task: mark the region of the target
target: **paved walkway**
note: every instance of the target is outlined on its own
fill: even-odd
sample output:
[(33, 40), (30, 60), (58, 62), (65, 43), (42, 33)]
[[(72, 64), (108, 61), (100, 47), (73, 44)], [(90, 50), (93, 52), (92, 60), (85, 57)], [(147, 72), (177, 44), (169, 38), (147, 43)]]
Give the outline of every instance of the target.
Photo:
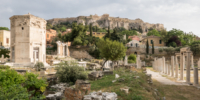
[(165, 77), (164, 77), (158, 72), (151, 71), (150, 69), (147, 69), (147, 73), (152, 75), (152, 79), (154, 79), (163, 84), (168, 85), (188, 85), (186, 83), (180, 82), (175, 82), (170, 80)]

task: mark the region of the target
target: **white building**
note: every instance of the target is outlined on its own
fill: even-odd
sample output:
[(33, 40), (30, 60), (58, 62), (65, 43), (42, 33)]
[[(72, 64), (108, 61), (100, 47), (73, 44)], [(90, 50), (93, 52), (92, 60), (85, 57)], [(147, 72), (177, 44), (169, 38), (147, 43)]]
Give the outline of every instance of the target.
[(136, 40), (133, 40), (126, 44), (127, 46), (128, 47), (139, 47), (140, 42)]
[(11, 61), (18, 64), (32, 64), (38, 61), (41, 62), (46, 63), (46, 22), (47, 24), (46, 20), (43, 19), (30, 14), (25, 14), (27, 15), (15, 15), (11, 17), (10, 16), (11, 29), (10, 27), (11, 35)]
[(0, 46), (4, 46), (6, 48), (10, 48), (10, 31), (4, 30), (0, 30)]

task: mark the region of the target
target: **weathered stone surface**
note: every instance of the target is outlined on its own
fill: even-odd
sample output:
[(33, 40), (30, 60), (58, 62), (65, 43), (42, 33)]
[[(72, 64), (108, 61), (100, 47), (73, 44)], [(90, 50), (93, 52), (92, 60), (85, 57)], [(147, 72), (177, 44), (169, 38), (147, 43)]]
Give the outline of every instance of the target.
[(84, 100), (117, 100), (117, 94), (113, 92), (114, 93), (104, 92), (98, 91), (100, 92), (93, 92), (88, 95), (85, 95), (83, 99)]
[(52, 23), (50, 24), (54, 25), (64, 22), (68, 22), (73, 23), (71, 22), (77, 21), (77, 23), (82, 23), (84, 26), (86, 22), (89, 26), (90, 22), (91, 24), (92, 22), (93, 26), (97, 26), (103, 28), (107, 28), (109, 25), (111, 29), (112, 29), (116, 27), (124, 27), (126, 29), (142, 29), (143, 33), (147, 33), (148, 31), (148, 29), (155, 29), (160, 30), (164, 29), (164, 28), (163, 24), (152, 24), (144, 22), (140, 19), (131, 20), (126, 18), (112, 17), (109, 16), (109, 14), (105, 14), (101, 16), (95, 15), (85, 16), (81, 16), (70, 18), (56, 18), (48, 20), (48, 23)]

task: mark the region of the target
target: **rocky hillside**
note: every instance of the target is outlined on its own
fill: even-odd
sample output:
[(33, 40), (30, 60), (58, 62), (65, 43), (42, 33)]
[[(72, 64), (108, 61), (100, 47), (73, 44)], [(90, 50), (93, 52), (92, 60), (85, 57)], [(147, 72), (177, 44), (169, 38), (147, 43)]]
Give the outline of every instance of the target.
[(96, 15), (85, 16), (81, 16), (69, 18), (56, 18), (48, 20), (46, 21), (49, 23), (53, 25), (60, 24), (58, 23), (71, 22), (69, 23), (75, 22), (89, 25), (91, 23), (94, 25), (92, 26), (97, 26), (103, 28), (107, 28), (109, 25), (111, 29), (112, 29), (116, 27), (124, 27), (126, 29), (134, 29), (141, 30), (143, 34), (144, 33), (148, 32), (149, 29), (155, 29), (159, 31), (159, 30), (164, 29), (164, 25), (162, 24), (152, 24), (145, 22), (144, 22), (140, 19), (130, 20), (132, 19), (124, 18), (114, 17), (110, 17), (109, 14), (105, 14), (101, 16), (99, 16), (95, 14)]

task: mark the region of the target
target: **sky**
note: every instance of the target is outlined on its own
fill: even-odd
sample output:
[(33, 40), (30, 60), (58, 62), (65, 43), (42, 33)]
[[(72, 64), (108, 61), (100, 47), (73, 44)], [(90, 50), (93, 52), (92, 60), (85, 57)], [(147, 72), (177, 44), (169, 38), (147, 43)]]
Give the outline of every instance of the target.
[(141, 18), (144, 22), (153, 23), (159, 23), (164, 24), (164, 26), (168, 31), (174, 28), (182, 30), (187, 33), (192, 32), (196, 35), (200, 37), (199, 27), (200, 29), (200, 0), (0, 0), (0, 27), (6, 27), (10, 28), (10, 22), (9, 18), (14, 15), (22, 15), (30, 13), (36, 16), (46, 19), (46, 20), (54, 18), (61, 18), (83, 16), (87, 16), (96, 14), (99, 15), (108, 14), (112, 17), (117, 17), (133, 19)]

